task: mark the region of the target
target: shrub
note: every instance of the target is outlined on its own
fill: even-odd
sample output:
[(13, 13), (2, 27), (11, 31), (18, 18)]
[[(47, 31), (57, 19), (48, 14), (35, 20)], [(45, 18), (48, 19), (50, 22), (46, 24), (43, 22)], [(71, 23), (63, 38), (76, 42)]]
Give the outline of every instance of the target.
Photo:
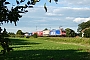
[(39, 37), (37, 35), (37, 33), (34, 33), (33, 37), (35, 38)]

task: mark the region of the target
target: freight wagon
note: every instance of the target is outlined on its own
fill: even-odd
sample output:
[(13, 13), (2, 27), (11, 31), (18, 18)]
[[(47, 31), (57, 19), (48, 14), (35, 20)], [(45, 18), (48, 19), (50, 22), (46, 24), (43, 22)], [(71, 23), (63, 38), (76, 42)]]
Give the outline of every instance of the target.
[(60, 36), (60, 30), (59, 30), (54, 29), (50, 31), (49, 36)]
[(32, 33), (33, 36), (36, 32), (37, 34), (37, 35), (41, 37), (44, 36), (66, 36), (66, 31), (63, 29), (54, 29), (50, 30), (46, 30), (33, 32)]
[(53, 30), (48, 30), (40, 31), (34, 32), (37, 33), (38, 36), (66, 36), (66, 34), (65, 30), (59, 29), (55, 30), (57, 29), (51, 29)]
[(26, 38), (30, 38), (28, 37), (32, 36), (32, 33), (25, 32), (27, 33), (24, 34)]
[(38, 31), (36, 32), (38, 36), (43, 36), (43, 31)]
[(43, 36), (49, 36), (50, 30), (44, 30), (43, 32)]

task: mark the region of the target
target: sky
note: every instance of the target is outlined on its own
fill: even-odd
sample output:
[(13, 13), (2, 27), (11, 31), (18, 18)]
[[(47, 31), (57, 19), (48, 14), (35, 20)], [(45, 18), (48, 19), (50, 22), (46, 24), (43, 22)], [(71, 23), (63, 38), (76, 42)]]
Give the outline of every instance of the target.
[[(52, 0), (52, 3), (49, 3), (48, 0), (41, 0), (40, 2), (36, 3), (37, 4), (33, 7), (35, 8), (30, 8), (26, 9), (29, 11), (26, 13), (22, 14), (22, 18), (19, 18), (21, 19), (17, 22), (17, 26), (14, 25), (14, 23), (10, 24), (12, 23), (5, 24), (5, 23), (2, 25), (1, 26), (2, 28), (6, 28), (8, 32), (15, 32), (16, 34), (17, 30), (22, 30), (24, 32), (30, 32), (41, 31), (45, 29), (45, 28), (52, 29), (59, 29), (59, 27), (63, 28), (64, 29), (69, 28), (75, 31), (76, 32), (77, 32), (78, 24), (82, 23), (83, 22), (88, 22), (86, 21), (90, 20), (90, 0), (58, 0), (58, 1), (57, 5), (54, 1), (55, 0)], [(48, 10), (46, 13), (43, 7), (44, 5), (45, 2)], [(9, 1), (13, 4), (16, 4), (14, 0), (6, 0)], [(10, 8), (10, 5), (9, 6)]]

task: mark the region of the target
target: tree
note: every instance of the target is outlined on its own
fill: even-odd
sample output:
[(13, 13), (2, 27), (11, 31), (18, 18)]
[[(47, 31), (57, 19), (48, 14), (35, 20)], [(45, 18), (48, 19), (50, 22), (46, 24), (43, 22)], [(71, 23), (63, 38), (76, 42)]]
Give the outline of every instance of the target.
[[(33, 8), (33, 7), (36, 3), (40, 1), (41, 0), (27, 0), (27, 3), (26, 0), (16, 0), (16, 3), (18, 4), (14, 5), (13, 6), (12, 4), (11, 2), (7, 2), (6, 0), (0, 0), (0, 25), (3, 25), (5, 21), (5, 23), (10, 23), (14, 22), (14, 23), (16, 27), (16, 22), (20, 20), (19, 19), (23, 16), (19, 14), (21, 13), (25, 13), (29, 11), (27, 10), (25, 9), (27, 8)], [(2, 37), (2, 33), (1, 32), (2, 30), (0, 26), (0, 42), (3, 43), (2, 40), (4, 40), (4, 37)], [(44, 7), (44, 8), (47, 13), (47, 9), (46, 4), (45, 2)], [(8, 4), (11, 4), (12, 5), (12, 7), (10, 8), (8, 8)], [(57, 0), (53, 0), (57, 3), (59, 1)], [(21, 3), (23, 3), (26, 2), (25, 4), (21, 5)], [(48, 1), (51, 3), (51, 0)]]
[(38, 37), (37, 33), (34, 33), (33, 37), (35, 38), (39, 38)]
[(84, 32), (84, 37), (90, 38), (90, 27), (88, 30), (87, 28)]
[(11, 32), (8, 33), (9, 37), (15, 37), (15, 33)]
[[(77, 30), (80, 34), (81, 32), (81, 34), (83, 38), (85, 34), (85, 36), (89, 34), (87, 33), (89, 31), (87, 31), (90, 27), (90, 20), (86, 22), (82, 22), (82, 23), (78, 25), (78, 29)], [(84, 31), (86, 30), (87, 32)]]
[[(20, 6), (20, 3), (24, 2), (26, 0), (21, 0), (20, 2), (17, 0), (16, 1), (17, 5), (15, 6), (13, 6), (9, 9), (7, 5), (8, 4), (10, 4), (10, 2), (8, 2), (5, 0), (0, 0), (0, 25), (1, 25), (5, 22), (6, 23), (10, 23), (8, 22), (12, 23), (13, 21), (16, 27), (16, 22), (19, 21), (19, 18), (23, 17), (19, 14), (22, 13), (29, 12), (25, 9), (28, 7), (32, 8), (31, 7), (33, 6), (29, 6), (29, 2), (27, 3), (28, 5), (24, 4), (26, 5)], [(1, 32), (2, 30), (0, 26), (0, 40), (1, 46), (2, 46), (4, 50), (3, 49), (3, 54), (5, 54), (6, 50), (8, 50), (9, 47), (7, 41), (5, 41), (9, 39), (3, 38), (6, 36), (2, 36), (6, 34), (6, 30), (5, 28), (2, 34)], [(31, 4), (34, 4), (35, 2), (33, 0)]]
[(75, 31), (69, 28), (67, 28), (65, 29), (66, 33), (66, 36), (69, 37), (75, 37), (76, 35)]
[(2, 34), (4, 37), (8, 37), (9, 36), (8, 33), (4, 27), (4, 32), (3, 30)]
[[(10, 22), (11, 24), (13, 21), (16, 27), (16, 22), (20, 20), (18, 19), (22, 17), (23, 16), (19, 14), (22, 13), (28, 12), (29, 11), (25, 9), (28, 8), (33, 8), (33, 4), (34, 5), (41, 0), (28, 0), (27, 3), (24, 4), (23, 6), (21, 5), (20, 4), (25, 2), (27, 0), (16, 0), (17, 5), (15, 6), (16, 5), (11, 5), (13, 6), (9, 9), (7, 5), (7, 4), (11, 4), (12, 3), (5, 1), (7, 0), (0, 0), (0, 25), (4, 24), (3, 23), (3, 22), (8, 23)], [(47, 13), (47, 9), (46, 4), (45, 2), (44, 7), (44, 8)], [(59, 1), (57, 0), (53, 0), (57, 3)], [(51, 3), (51, 0), (48, 1)], [(1, 28), (0, 31), (1, 33)]]
[(8, 35), (15, 35), (15, 33), (13, 32), (9, 32)]
[(18, 30), (16, 33), (16, 34), (17, 37), (21, 37), (22, 34), (23, 36), (23, 34), (22, 30)]
[(80, 32), (84, 29), (87, 28), (89, 28), (90, 26), (90, 20), (86, 22), (82, 22), (82, 23), (78, 25), (78, 27), (77, 31)]

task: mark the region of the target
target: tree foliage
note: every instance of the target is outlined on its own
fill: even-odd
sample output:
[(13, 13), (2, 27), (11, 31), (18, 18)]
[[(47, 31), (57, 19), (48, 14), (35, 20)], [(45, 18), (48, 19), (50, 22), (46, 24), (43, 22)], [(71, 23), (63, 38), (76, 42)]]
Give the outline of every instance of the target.
[(15, 35), (15, 33), (11, 32), (9, 32), (8, 35)]
[(84, 37), (90, 38), (90, 27), (88, 30), (87, 28), (84, 32)]
[(15, 33), (11, 32), (8, 33), (9, 37), (15, 37)]
[[(26, 10), (26, 8), (33, 8), (33, 7), (37, 2), (39, 2), (40, 0), (16, 0), (16, 5), (13, 5), (12, 2), (6, 1), (6, 0), (0, 0), (0, 25), (3, 25), (3, 24), (5, 22), (5, 23), (14, 23), (16, 27), (17, 24), (15, 23), (20, 20), (19, 20), (22, 17), (22, 15), (20, 15), (20, 13), (25, 13), (28, 12), (28, 10)], [(4, 49), (5, 48), (4, 51), (6, 51), (7, 50), (7, 47), (4, 46), (3, 45), (5, 45), (4, 42), (7, 43), (7, 42), (4, 41), (4, 42), (2, 40), (6, 40), (6, 39), (4, 39), (4, 37), (3, 34), (1, 32), (2, 30), (0, 26), (0, 41)], [(44, 4), (44, 9), (45, 9), (45, 11), (47, 12), (47, 7), (46, 7), (46, 3)], [(8, 4), (9, 4), (13, 6), (11, 8), (10, 7), (8, 7)], [(17, 34), (22, 34), (22, 32), (20, 31)], [(57, 4), (58, 0), (54, 0)], [(48, 1), (51, 3), (51, 0)], [(21, 3), (24, 3), (22, 6)], [(5, 30), (3, 32), (6, 33)], [(26, 3), (25, 2), (26, 2)], [(8, 45), (8, 44), (7, 44)], [(4, 53), (5, 53), (5, 52)]]
[(84, 37), (90, 37), (90, 31), (89, 33), (90, 29), (90, 20), (86, 22), (82, 22), (82, 23), (78, 25), (78, 27), (77, 31), (82, 34), (80, 34), (81, 36), (84, 32)]
[(8, 37), (9, 36), (8, 33), (4, 27), (4, 32), (3, 30), (2, 34), (4, 37)]
[[(7, 5), (5, 4), (10, 4), (10, 2), (6, 2), (6, 0), (0, 0), (0, 22), (2, 25), (4, 21), (6, 23), (10, 22), (10, 23), (14, 22), (16, 27), (16, 22), (20, 20), (18, 19), (22, 17), (19, 13), (24, 13), (29, 11), (25, 10), (27, 9), (25, 8), (32, 7), (34, 6), (29, 6), (29, 3), (26, 4), (22, 6), (20, 6), (20, 3), (24, 2), (26, 0), (22, 0), (20, 1), (16, 0), (17, 5), (15, 6), (13, 6), (9, 9)], [(31, 4), (35, 4), (35, 2), (33, 1), (31, 1)]]
[(38, 37), (37, 33), (34, 33), (33, 37), (35, 38), (39, 38)]
[(80, 32), (84, 29), (87, 28), (89, 28), (90, 26), (90, 20), (86, 22), (82, 22), (82, 23), (78, 25), (78, 27), (77, 31)]
[(23, 34), (22, 30), (18, 30), (16, 33), (16, 35), (22, 35)]
[(76, 35), (75, 31), (69, 28), (67, 28), (65, 29), (66, 33), (66, 36), (69, 37), (75, 37)]
[[(7, 23), (10, 22), (10, 23), (14, 22), (16, 27), (16, 22), (20, 20), (18, 19), (22, 17), (23, 16), (19, 14), (22, 13), (28, 12), (29, 11), (25, 9), (28, 8), (33, 8), (33, 4), (34, 5), (41, 0), (28, 0), (27, 3), (25, 3), (22, 7), (21, 3), (23, 3), (27, 0), (16, 0), (17, 5), (12, 5), (12, 7), (10, 8), (8, 8), (7, 4), (13, 4), (10, 2), (5, 1), (7, 0), (0, 0), (0, 24), (3, 24), (3, 22)], [(45, 2), (44, 7), (44, 8), (47, 13), (47, 9), (46, 4)], [(53, 0), (57, 3), (59, 1), (57, 0)], [(51, 0), (48, 1), (51, 3)]]

